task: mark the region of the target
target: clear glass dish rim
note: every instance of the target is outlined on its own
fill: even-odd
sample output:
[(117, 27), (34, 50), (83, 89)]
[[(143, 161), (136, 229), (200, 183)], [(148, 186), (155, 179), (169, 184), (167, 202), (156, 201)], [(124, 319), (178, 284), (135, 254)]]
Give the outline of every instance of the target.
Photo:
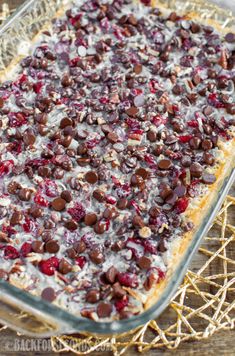
[[(52, 318), (59, 323), (59, 333), (85, 332), (96, 334), (107, 335), (117, 333), (122, 333), (144, 324), (150, 320), (157, 318), (167, 306), (174, 295), (179, 285), (182, 280), (195, 252), (199, 246), (203, 237), (208, 230), (222, 203), (231, 186), (235, 179), (235, 169), (232, 167), (230, 174), (225, 178), (221, 187), (218, 193), (215, 205), (212, 205), (203, 220), (199, 228), (194, 235), (185, 253), (178, 266), (161, 295), (160, 299), (148, 309), (140, 314), (127, 319), (117, 321), (105, 322), (98, 322), (88, 319), (74, 316), (69, 312), (52, 304), (46, 302), (40, 298), (26, 292), (4, 281), (0, 280), (0, 290), (6, 297), (10, 296), (19, 301), (18, 306), (27, 305), (28, 309), (34, 314), (40, 314), (45, 318), (45, 322), (47, 321), (46, 317)], [(6, 30), (6, 29), (13, 25), (15, 21), (20, 19), (21, 14), (28, 10), (35, 4), (35, 0), (26, 0), (6, 21), (0, 28), (0, 38)]]

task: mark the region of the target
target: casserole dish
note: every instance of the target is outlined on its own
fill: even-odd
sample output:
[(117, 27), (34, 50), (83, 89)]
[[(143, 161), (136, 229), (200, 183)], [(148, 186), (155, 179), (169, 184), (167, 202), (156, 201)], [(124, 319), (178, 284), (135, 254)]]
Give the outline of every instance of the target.
[[(223, 163), (219, 172), (213, 194), (209, 198), (207, 195), (207, 202), (205, 205), (205, 199), (201, 202), (194, 216), (193, 220), (195, 224), (195, 231), (192, 236), (192, 233), (185, 234), (183, 242), (179, 248), (174, 254), (169, 271), (165, 280), (161, 284), (157, 290), (158, 296), (154, 300), (154, 305), (152, 300), (148, 303), (144, 312), (137, 316), (132, 317), (124, 321), (117, 321), (97, 323), (96, 322), (76, 317), (54, 306), (51, 306), (41, 300), (40, 301), (22, 291), (20, 291), (12, 286), (1, 281), (1, 294), (2, 304), (7, 303), (9, 308), (14, 306), (31, 313), (51, 326), (50, 333), (58, 333), (80, 331), (93, 332), (105, 334), (125, 331), (139, 325), (156, 316), (163, 310), (181, 279), (189, 262), (203, 235), (208, 228), (210, 223), (230, 185), (234, 175), (233, 170), (234, 158), (230, 153), (232, 150), (232, 144), (226, 152), (226, 159)], [(10, 59), (15, 57), (15, 48), (18, 48), (19, 55), (22, 50), (23, 45), (27, 45), (29, 39), (26, 34), (32, 36), (37, 30), (37, 26), (41, 28), (45, 19), (40, 13), (36, 24), (33, 20), (31, 29), (28, 22), (25, 30), (21, 24), (22, 18), (18, 19), (22, 26), (17, 34), (16, 42), (13, 49), (4, 36), (4, 32), (1, 38), (1, 44), (4, 49), (1, 64), (3, 68), (8, 65), (6, 55)], [(60, 7), (61, 2), (55, 2), (53, 9), (45, 3), (29, 2), (20, 9), (18, 13), (23, 14), (26, 10), (26, 20), (32, 21), (31, 15), (36, 17), (35, 11), (42, 11), (44, 4), (47, 15), (52, 11)], [(18, 328), (23, 324), (22, 319), (11, 322), (6, 311), (2, 308), (2, 320), (13, 327)], [(43, 335), (48, 335), (41, 325), (40, 331), (35, 331), (38, 324), (35, 320), (34, 327), (30, 324), (31, 331)], [(2, 30), (9, 35), (11, 19), (8, 24), (5, 24)], [(178, 4), (170, 2), (169, 7), (173, 10)], [(201, 210), (203, 208), (204, 218), (202, 224), (200, 219)], [(192, 10), (194, 18), (196, 17), (197, 9), (193, 8)], [(24, 331), (26, 328), (26, 324), (30, 322), (29, 316), (24, 326)], [(233, 20), (226, 17), (226, 24)], [(34, 308), (34, 302), (37, 300), (37, 308)], [(184, 12), (188, 12), (188, 8), (184, 8)], [(17, 27), (15, 22), (14, 31)], [(6, 70), (10, 70), (9, 66)]]

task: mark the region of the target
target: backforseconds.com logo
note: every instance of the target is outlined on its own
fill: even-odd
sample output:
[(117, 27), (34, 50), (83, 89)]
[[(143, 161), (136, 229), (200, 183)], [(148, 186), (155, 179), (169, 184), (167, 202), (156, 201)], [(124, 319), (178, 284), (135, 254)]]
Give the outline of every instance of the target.
[[(52, 345), (50, 339), (43, 339), (17, 338), (8, 339), (6, 340), (1, 340), (1, 350), (8, 353), (15, 352), (43, 352), (47, 353), (53, 351)], [(86, 352), (92, 347), (85, 340), (83, 343), (79, 343), (79, 346), (75, 339), (66, 339), (66, 343), (70, 349), (74, 349), (77, 352)], [(94, 350), (102, 352), (111, 351), (110, 345), (104, 344), (99, 345), (99, 342), (97, 342), (97, 348)], [(58, 343), (57, 343), (56, 347), (56, 351), (60, 351), (60, 346), (62, 350), (66, 346)], [(92, 346), (93, 350), (95, 346), (94, 343)]]

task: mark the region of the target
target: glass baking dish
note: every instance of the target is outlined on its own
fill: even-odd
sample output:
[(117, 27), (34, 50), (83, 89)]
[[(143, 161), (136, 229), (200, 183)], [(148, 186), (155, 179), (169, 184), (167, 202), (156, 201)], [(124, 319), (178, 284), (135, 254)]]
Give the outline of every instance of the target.
[[(59, 334), (79, 332), (105, 335), (124, 332), (137, 327), (156, 317), (164, 310), (175, 293), (203, 237), (208, 230), (225, 197), (235, 178), (235, 154), (231, 151), (231, 159), (226, 166), (226, 172), (213, 198), (205, 211), (203, 218), (195, 234), (189, 239), (185, 253), (180, 256), (171, 275), (167, 277), (167, 282), (154, 305), (141, 314), (124, 320), (99, 323), (85, 318), (77, 317), (70, 313), (46, 302), (30, 294), (11, 285), (4, 281), (0, 281), (0, 322), (22, 333), (38, 337), (42, 337)], [(8, 20), (0, 29), (0, 71), (7, 71), (11, 62), (21, 53), (22, 46), (30, 42), (33, 38), (55, 15), (58, 10), (69, 4), (69, 0), (27, 0)], [(157, 0), (157, 7), (167, 7), (179, 13), (193, 13), (202, 23), (211, 24), (217, 22), (224, 31), (234, 30), (235, 22), (232, 11), (219, 8), (211, 3), (200, 0), (185, 1), (181, 0)], [(232, 8), (235, 12), (235, 5), (229, 4)]]

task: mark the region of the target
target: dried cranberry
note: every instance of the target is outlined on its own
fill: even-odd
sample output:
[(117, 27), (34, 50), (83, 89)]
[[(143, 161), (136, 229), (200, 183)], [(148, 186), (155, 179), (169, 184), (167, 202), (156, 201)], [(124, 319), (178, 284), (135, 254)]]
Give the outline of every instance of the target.
[(125, 296), (120, 300), (115, 301), (115, 307), (118, 312), (122, 311), (127, 305), (128, 307), (129, 299), (127, 295)]
[(8, 245), (10, 246), (6, 246), (4, 249), (4, 258), (7, 259), (17, 259), (19, 257), (19, 253), (15, 247)]
[(34, 202), (39, 205), (44, 207), (48, 207), (49, 206), (49, 202), (38, 192), (37, 192), (34, 198)]
[(82, 256), (80, 256), (76, 258), (75, 261), (78, 266), (82, 269), (84, 266), (86, 262), (86, 257)]
[(10, 173), (14, 165), (14, 161), (12, 160), (7, 160), (0, 162), (0, 177), (9, 173)]
[(32, 246), (30, 242), (27, 242), (23, 243), (20, 249), (20, 254), (24, 257), (26, 257), (31, 251), (32, 253)]
[(137, 275), (131, 273), (125, 272), (121, 272), (119, 273), (118, 274), (118, 281), (119, 281), (121, 285), (123, 285), (127, 287), (136, 288), (138, 287), (138, 279)]
[(39, 262), (39, 268), (41, 272), (49, 276), (50, 276), (54, 275), (55, 271), (59, 266), (59, 259), (56, 257), (52, 257), (46, 260), (43, 260)]
[(187, 197), (183, 197), (179, 199), (178, 200), (175, 205), (175, 210), (176, 208), (177, 213), (181, 214), (182, 213), (187, 209), (189, 202), (189, 201)]
[(68, 212), (72, 217), (75, 221), (79, 222), (85, 215), (85, 213), (86, 213), (84, 208), (82, 204), (78, 203), (76, 203), (73, 208), (69, 208), (68, 211)]

